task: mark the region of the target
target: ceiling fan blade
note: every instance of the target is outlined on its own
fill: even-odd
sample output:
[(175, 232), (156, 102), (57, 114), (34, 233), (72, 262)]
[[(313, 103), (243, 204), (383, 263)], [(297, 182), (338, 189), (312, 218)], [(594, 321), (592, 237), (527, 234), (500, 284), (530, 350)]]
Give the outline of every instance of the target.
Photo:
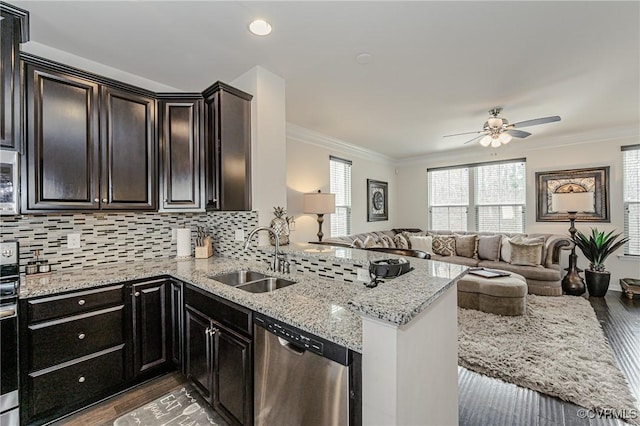
[(478, 136), (464, 143), (464, 144), (468, 144), (477, 140), (485, 136), (485, 134), (482, 134)]
[(479, 131), (474, 131), (461, 133), (445, 135), (442, 137), (448, 137), (464, 135), (473, 134), (483, 133), (485, 131), (483, 130)]
[(561, 116), (551, 116), (549, 117), (540, 118), (529, 120), (523, 121), (516, 123), (511, 124), (511, 126), (517, 128), (530, 126), (542, 124), (559, 121), (561, 120)]
[(531, 135), (531, 133), (524, 131), (512, 129), (508, 130), (505, 132), (507, 133), (514, 137), (521, 138), (525, 138)]

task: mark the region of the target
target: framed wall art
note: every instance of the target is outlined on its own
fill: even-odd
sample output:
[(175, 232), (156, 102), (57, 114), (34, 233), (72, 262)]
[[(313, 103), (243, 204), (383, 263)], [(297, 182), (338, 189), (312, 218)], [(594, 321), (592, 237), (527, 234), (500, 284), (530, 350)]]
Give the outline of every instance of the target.
[(568, 213), (554, 211), (552, 200), (554, 194), (560, 194), (570, 192), (583, 192), (592, 193), (593, 204), (593, 212), (578, 212), (576, 220), (583, 222), (610, 222), (609, 193), (609, 166), (604, 167), (542, 172), (536, 172), (536, 185), (537, 203), (536, 222), (559, 221), (569, 221)]
[(368, 199), (367, 204), (367, 222), (388, 220), (388, 183), (371, 179), (367, 179), (367, 195)]

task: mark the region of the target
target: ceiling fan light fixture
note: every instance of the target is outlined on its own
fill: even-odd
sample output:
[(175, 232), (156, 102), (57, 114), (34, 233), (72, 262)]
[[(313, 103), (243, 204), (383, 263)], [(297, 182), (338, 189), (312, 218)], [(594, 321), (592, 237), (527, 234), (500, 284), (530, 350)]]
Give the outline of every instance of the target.
[(501, 146), (502, 144), (499, 138), (497, 137), (492, 137), (491, 142), (491, 147), (496, 148)]
[(499, 139), (502, 144), (507, 144), (512, 140), (512, 136), (508, 133), (504, 132), (499, 135)]
[(492, 140), (492, 139), (490, 135), (486, 135), (479, 141), (480, 145), (484, 146), (482, 147), (487, 147), (491, 144)]
[(502, 118), (494, 117), (492, 117), (487, 120), (487, 122), (489, 127), (494, 129), (503, 127), (502, 126), (503, 122)]

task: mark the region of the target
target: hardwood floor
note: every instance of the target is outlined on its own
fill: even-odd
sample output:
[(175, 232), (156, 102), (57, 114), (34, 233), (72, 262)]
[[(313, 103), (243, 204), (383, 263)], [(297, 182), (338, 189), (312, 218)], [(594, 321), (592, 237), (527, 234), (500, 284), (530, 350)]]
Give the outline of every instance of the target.
[[(581, 407), (540, 393), (495, 379), (487, 377), (459, 367), (459, 424), (463, 426), (520, 426), (571, 426), (604, 425), (623, 425), (627, 424), (618, 420), (603, 418), (580, 418)], [(640, 300), (629, 300), (618, 292), (609, 291), (605, 298), (593, 298), (589, 299), (613, 351), (615, 359), (621, 371), (625, 374), (636, 399), (640, 401)]]

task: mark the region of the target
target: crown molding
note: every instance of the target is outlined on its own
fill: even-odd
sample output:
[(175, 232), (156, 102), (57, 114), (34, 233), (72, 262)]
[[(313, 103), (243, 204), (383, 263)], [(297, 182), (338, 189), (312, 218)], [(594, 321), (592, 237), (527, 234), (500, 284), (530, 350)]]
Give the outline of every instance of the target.
[(346, 142), (342, 140), (325, 135), (294, 124), (287, 122), (286, 129), (286, 137), (291, 140), (309, 144), (345, 153), (364, 159), (391, 164), (396, 164), (397, 160), (391, 157), (363, 147)]

